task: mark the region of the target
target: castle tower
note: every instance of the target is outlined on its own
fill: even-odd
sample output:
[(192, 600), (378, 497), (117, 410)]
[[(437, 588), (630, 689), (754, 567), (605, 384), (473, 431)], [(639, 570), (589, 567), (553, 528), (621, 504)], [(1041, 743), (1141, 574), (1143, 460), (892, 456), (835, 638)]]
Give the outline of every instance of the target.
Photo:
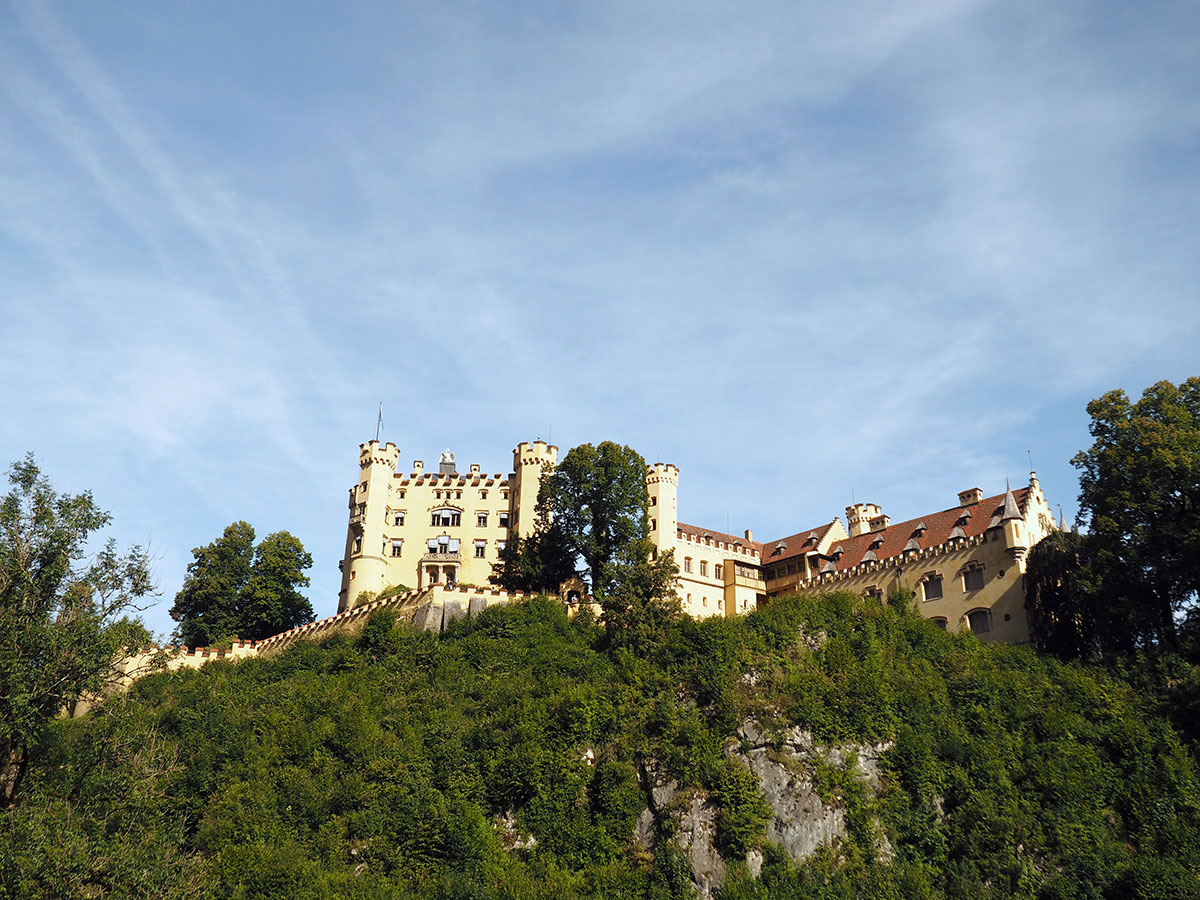
[(532, 535), (536, 522), (536, 508), (542, 473), (557, 465), (558, 447), (539, 440), (533, 442), (521, 442), (513, 451), (513, 477), (510, 494), (510, 534), (524, 538)]
[(677, 501), (679, 470), (675, 465), (657, 462), (646, 467), (646, 478), (649, 506), (647, 511), (650, 522), (650, 538), (659, 554), (674, 548), (677, 535)]
[(881, 509), (878, 505), (869, 503), (857, 503), (845, 508), (849, 533), (852, 538), (872, 531), (872, 520), (882, 519)]
[(349, 489), (349, 522), (344, 556), (341, 564), (342, 578), (339, 594), (339, 612), (352, 607), (354, 597), (366, 590), (379, 591), (386, 587), (387, 562), (383, 548), (389, 494), (400, 451), (394, 443), (383, 445), (376, 439), (360, 445), (360, 475), (357, 483)]
[(1029, 547), (1029, 543), (1025, 520), (1017, 504), (1011, 489), (1007, 487), (1001, 517), (1006, 551), (1021, 567), (1021, 571), (1025, 571), (1022, 562)]

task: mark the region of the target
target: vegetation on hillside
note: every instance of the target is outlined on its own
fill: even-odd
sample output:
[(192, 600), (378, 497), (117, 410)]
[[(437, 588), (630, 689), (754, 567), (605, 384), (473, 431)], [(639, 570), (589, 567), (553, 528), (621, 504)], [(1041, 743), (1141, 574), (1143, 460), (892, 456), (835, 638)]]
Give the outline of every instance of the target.
[(111, 522), (110, 514), (98, 508), (89, 492), (73, 495), (56, 492), (30, 454), (8, 468), (9, 493), (0, 498), (0, 807), (16, 800), (32, 747), (43, 738), (49, 722), (85, 694), (103, 688), (124, 648), (149, 644), (149, 631), (129, 617), (139, 599), (152, 592), (147, 554), (137, 546), (121, 553), (112, 539), (89, 551), (89, 542)]
[[(551, 898), (668, 898), (690, 894), (689, 868), (663, 834), (653, 854), (633, 844), (634, 825), (648, 801), (642, 774), (646, 762), (720, 803), (717, 842), (733, 866), (723, 898), (1200, 898), (1200, 784), (1194, 752), (1136, 689), (1103, 669), (1038, 657), (1028, 648), (981, 645), (972, 635), (943, 634), (913, 612), (842, 596), (783, 599), (742, 619), (666, 620), (641, 655), (549, 599), (489, 610), (436, 637), (375, 615), (360, 635), (297, 646), (280, 656), (150, 676), (90, 719), (57, 722), (38, 748), (21, 805), (0, 814), (0, 896)], [(878, 796), (836, 767), (813, 773), (828, 802), (846, 807), (847, 836), (798, 866), (769, 845), (758, 881), (738, 859), (762, 842), (769, 811), (739, 760), (729, 758), (739, 724), (751, 718), (776, 731), (797, 723), (823, 742), (890, 741)], [(895, 856), (876, 853), (874, 821), (883, 829)]]

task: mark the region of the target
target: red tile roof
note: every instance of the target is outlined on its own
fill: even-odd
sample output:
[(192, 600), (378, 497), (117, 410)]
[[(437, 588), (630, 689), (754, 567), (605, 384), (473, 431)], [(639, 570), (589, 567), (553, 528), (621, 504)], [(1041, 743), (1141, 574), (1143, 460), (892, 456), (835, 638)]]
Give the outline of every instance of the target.
[[(831, 555), (840, 547), (844, 551), (836, 563), (836, 571), (844, 571), (860, 563), (870, 547), (879, 537), (883, 539), (875, 551), (878, 560), (882, 561), (900, 555), (914, 536), (915, 527), (923, 522), (927, 527), (922, 536), (916, 539), (922, 549), (946, 543), (957, 521), (968, 510), (972, 515), (962, 527), (968, 539), (984, 534), (993, 518), (1000, 515), (1004, 505), (1005, 495), (999, 494), (967, 507), (958, 506), (890, 525), (884, 530), (851, 537), (836, 542), (828, 549)], [(1023, 513), (1030, 488), (1024, 487), (1013, 491), (1014, 497)], [(771, 564), (782, 557), (764, 558), (764, 564)], [(772, 549), (777, 542), (768, 542), (767, 546)], [(788, 540), (790, 554), (792, 540)]]
[[(764, 564), (771, 564), (804, 556), (817, 549), (828, 532), (838, 520), (834, 519), (830, 522), (780, 539), (764, 542), (762, 560)], [(777, 555), (775, 552), (776, 548), (781, 542), (787, 545)], [(810, 542), (808, 537), (815, 532), (816, 538)]]

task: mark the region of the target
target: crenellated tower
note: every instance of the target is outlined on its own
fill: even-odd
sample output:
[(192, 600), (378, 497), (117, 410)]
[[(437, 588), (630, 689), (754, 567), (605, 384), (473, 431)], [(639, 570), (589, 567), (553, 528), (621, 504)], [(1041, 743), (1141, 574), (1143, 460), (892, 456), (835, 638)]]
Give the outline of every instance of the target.
[(679, 470), (675, 465), (658, 462), (646, 467), (646, 480), (649, 506), (647, 511), (650, 522), (650, 538), (657, 552), (661, 553), (674, 547), (676, 542), (678, 521), (677, 502)]
[(394, 443), (381, 444), (377, 439), (360, 444), (359, 479), (348, 491), (349, 522), (345, 550), (341, 566), (342, 574), (338, 610), (348, 609), (353, 596), (366, 590), (381, 591), (387, 584), (387, 560), (380, 538), (385, 529), (392, 480), (398, 463), (399, 451)]
[(514, 536), (524, 538), (532, 535), (536, 522), (536, 509), (542, 474), (557, 465), (558, 447), (541, 440), (531, 442), (520, 442), (513, 452), (513, 471), (510, 495), (510, 531)]

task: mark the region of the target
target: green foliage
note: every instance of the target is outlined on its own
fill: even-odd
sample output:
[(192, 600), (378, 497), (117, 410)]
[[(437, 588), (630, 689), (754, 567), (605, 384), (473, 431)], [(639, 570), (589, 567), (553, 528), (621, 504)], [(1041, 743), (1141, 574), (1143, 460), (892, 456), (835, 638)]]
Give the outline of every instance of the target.
[(239, 521), (228, 526), (221, 537), (209, 545), (193, 549), (194, 559), (169, 614), (179, 623), (177, 630), (180, 641), (189, 646), (210, 646), (233, 637), (249, 640), (259, 640), (312, 621), (315, 617), (310, 602), (298, 590), (310, 582), (304, 571), (312, 566), (312, 558), (298, 539), (285, 531), (270, 534), (254, 547), (255, 531), (247, 522)]
[(1094, 567), (1094, 543), (1086, 536), (1073, 532), (1057, 532), (1049, 535), (1032, 548), (1029, 554), (1025, 579), (1026, 605), (1032, 643), (1040, 650), (1064, 659), (1089, 658), (1104, 650), (1131, 651), (1134, 632), (1128, 619), (1131, 608), (1120, 602), (1111, 603), (1102, 588)]
[[(376, 611), (358, 637), (298, 644), (282, 655), (151, 676), (94, 719), (54, 722), (29, 773), (27, 802), (0, 815), (0, 896), (89, 896), (659, 898), (692, 896), (687, 857), (670, 843), (668, 815), (652, 853), (633, 850), (632, 837), (650, 788), (638, 774), (650, 767), (718, 804), (718, 842), (732, 872), (722, 898), (1195, 897), (1200, 855), (1200, 783), (1195, 756), (1138, 688), (1100, 668), (1037, 657), (1029, 648), (981, 645), (973, 636), (942, 633), (910, 611), (836, 595), (781, 599), (741, 620), (669, 621), (647, 654), (609, 642), (598, 626), (567, 617), (557, 600), (535, 599), (461, 620), (440, 637), (395, 624), (389, 611)], [(847, 822), (846, 835), (799, 864), (762, 839), (771, 814), (738, 751), (737, 727), (749, 718), (771, 733), (799, 725), (841, 751), (796, 764)], [(869, 742), (882, 742), (878, 791), (860, 775)], [(740, 859), (755, 846), (764, 854), (761, 877), (753, 880)]]
[(138, 546), (121, 555), (111, 539), (89, 557), (87, 547), (91, 535), (109, 525), (110, 514), (97, 508), (89, 491), (77, 495), (57, 494), (30, 454), (9, 468), (10, 491), (0, 501), (0, 806), (14, 802), (28, 759), (28, 749), (40, 740), (50, 721), (86, 693), (100, 691), (114, 673), (114, 661), (123, 646), (139, 647), (149, 643), (149, 632), (126, 616), (138, 599), (152, 592), (147, 556)]
[(1106, 610), (1124, 610), (1130, 640), (1138, 647), (1177, 647), (1176, 615), (1195, 607), (1200, 586), (1200, 376), (1177, 385), (1163, 381), (1149, 387), (1135, 403), (1121, 390), (1112, 391), (1087, 404), (1094, 444), (1071, 461), (1081, 471), (1080, 513), (1089, 527), (1090, 571), (1101, 576)]
[[(541, 593), (556, 593), (562, 584), (576, 575), (575, 560), (557, 523), (543, 514), (538, 519), (534, 532), (525, 539), (513, 533), (500, 551), (489, 580), (510, 592)], [(547, 507), (539, 506), (540, 512), (544, 513)]]

